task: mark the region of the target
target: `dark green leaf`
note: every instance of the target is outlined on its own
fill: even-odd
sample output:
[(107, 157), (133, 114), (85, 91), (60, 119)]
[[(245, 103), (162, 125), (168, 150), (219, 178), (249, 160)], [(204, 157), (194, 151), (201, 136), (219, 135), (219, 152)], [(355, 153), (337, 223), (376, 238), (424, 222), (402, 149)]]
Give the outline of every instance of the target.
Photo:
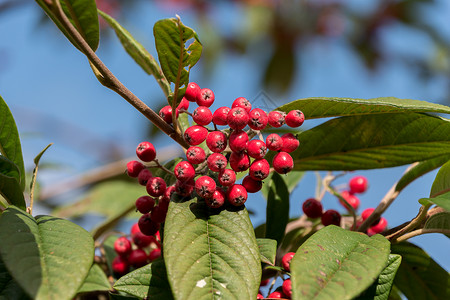
[[(282, 176), (288, 189), (289, 193), (292, 193), (295, 188), (296, 188), (303, 177), (305, 173), (303, 172), (296, 171), (292, 171)], [(269, 191), (269, 184), (263, 184), (263, 186), (261, 190), (262, 195), (267, 199)], [(268, 177), (264, 180), (265, 183), (270, 182), (273, 174), (275, 172), (271, 172)]]
[(440, 266), (424, 251), (420, 248), (410, 243), (392, 244), (392, 253), (398, 254), (402, 256), (402, 261), (394, 281), (395, 286), (410, 300), (424, 300), (422, 299), (433, 300), (450, 299), (450, 275)]
[(418, 201), (423, 205), (431, 204), (435, 204), (440, 207), (444, 209), (449, 212), (450, 212), (450, 192), (448, 192), (433, 198), (422, 198)]
[(279, 246), (284, 236), (286, 226), (288, 222), (289, 218), (289, 192), (285, 182), (280, 174), (273, 172), (269, 186), (268, 201), (266, 211), (266, 232), (265, 237), (276, 240)]
[(131, 300), (140, 299), (138, 298), (130, 295), (122, 294), (110, 293), (109, 296), (110, 299), (113, 300)]
[(53, 143), (51, 143), (45, 147), (34, 159), (35, 167), (33, 171), (32, 177), (30, 185), (30, 199), (33, 199), (35, 186), (36, 182), (37, 172), (38, 172), (39, 162), (42, 156), (45, 152)]
[(430, 197), (450, 191), (450, 161), (444, 164), (439, 170), (436, 176), (431, 189), (430, 193)]
[(80, 227), (69, 221), (49, 216), (37, 216), (36, 219), (16, 207), (10, 206), (0, 216), (0, 241), (0, 253), (7, 268), (11, 275), (32, 299), (59, 300), (72, 299), (83, 282), (92, 264), (94, 253), (94, 245), (93, 240), (89, 233)]
[(159, 259), (150, 264), (138, 269), (123, 276), (115, 283), (114, 288), (115, 289), (137, 297), (141, 299), (148, 297), (148, 299), (160, 299), (169, 300), (173, 298), (167, 276), (166, 270), (163, 259)]
[(351, 299), (358, 295), (369, 287), (382, 271), (388, 260), (390, 244), (388, 240), (380, 235), (376, 235), (370, 238), (366, 234), (348, 231), (336, 226), (330, 225), (320, 230), (308, 239), (297, 251), (290, 264), (293, 293), (292, 299)]
[(261, 268), (260, 255), (249, 216), (245, 208), (228, 207), (221, 209), (210, 209), (202, 202), (198, 202), (196, 198), (184, 202), (176, 200), (170, 203), (164, 229), (164, 259), (166, 264), (168, 276), (175, 299), (210, 299), (214, 298), (233, 299), (254, 299), (257, 295), (261, 277)]
[(0, 300), (7, 300), (11, 299), (18, 300), (28, 300), (30, 299), (27, 295), (17, 283), (11, 276), (6, 268), (5, 264), (4, 264), (0, 255)]
[(263, 238), (257, 238), (256, 240), (258, 245), (261, 257), (262, 262), (270, 265), (274, 265), (275, 263), (277, 247), (277, 243), (275, 240)]
[(89, 271), (89, 272), (82, 285), (77, 292), (80, 293), (95, 291), (106, 291), (111, 289), (111, 287), (107, 277), (99, 265), (95, 264), (93, 264)]
[(301, 110), (304, 114), (306, 119), (324, 118), (340, 116), (362, 115), (375, 114), (397, 113), (406, 112), (423, 112), (450, 113), (450, 107), (418, 100), (402, 99), (391, 97), (384, 97), (369, 99), (332, 98), (324, 98), (310, 98), (297, 100), (283, 105), (276, 109), (287, 112), (296, 109)]
[(0, 154), (2, 155), (14, 163), (17, 167), (19, 174), (14, 175), (20, 185), (22, 193), (25, 188), (25, 172), (23, 159), (20, 140), (19, 135), (16, 124), (10, 110), (6, 103), (0, 95)]
[(105, 252), (105, 256), (108, 267), (111, 274), (113, 273), (112, 268), (112, 262), (117, 255), (117, 254), (114, 249), (114, 243), (118, 237), (119, 236), (110, 235), (106, 237), (106, 238), (103, 242), (103, 248)]
[(409, 113), (401, 114), (385, 114), (344, 117), (333, 119), (312, 129), (303, 132), (298, 136), (302, 146), (291, 154), (294, 159), (296, 170), (349, 170), (383, 168), (392, 167), (430, 159), (450, 154), (450, 122), (445, 119), (424, 114)]
[[(424, 229), (441, 229), (450, 230), (450, 212), (442, 212), (435, 214), (428, 218), (424, 226)], [(446, 234), (448, 235), (446, 236), (450, 238), (450, 234)]]
[(0, 155), (0, 195), (10, 204), (15, 205), (23, 210), (26, 210), (26, 205), (22, 189), (17, 178), (20, 173), (16, 165), (11, 161), (4, 156)]
[(394, 254), (389, 256), (388, 264), (381, 273), (378, 278), (363, 294), (356, 298), (356, 300), (388, 300), (390, 295), (394, 280), (396, 274), (401, 262), (401, 256)]

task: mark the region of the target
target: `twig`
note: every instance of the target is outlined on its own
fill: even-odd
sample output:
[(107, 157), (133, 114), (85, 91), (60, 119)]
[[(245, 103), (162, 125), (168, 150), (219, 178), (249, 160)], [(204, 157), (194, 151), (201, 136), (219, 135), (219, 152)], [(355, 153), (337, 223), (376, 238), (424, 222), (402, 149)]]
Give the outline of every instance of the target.
[(417, 216), (409, 222), (410, 223), (398, 231), (390, 235), (386, 236), (386, 238), (392, 241), (394, 241), (400, 236), (411, 231), (411, 230), (415, 229), (422, 224), (422, 222), (426, 219), (428, 210), (432, 205), (433, 204), (422, 205)]
[(158, 159), (155, 159), (154, 162), (156, 163), (156, 167), (160, 168), (161, 169), (167, 173), (172, 175), (175, 176), (175, 173), (172, 171), (168, 169), (159, 163)]
[(398, 238), (397, 238), (395, 242), (401, 242), (410, 239), (410, 238), (424, 234), (433, 233), (440, 233), (450, 235), (450, 230), (446, 229), (418, 229), (403, 235)]

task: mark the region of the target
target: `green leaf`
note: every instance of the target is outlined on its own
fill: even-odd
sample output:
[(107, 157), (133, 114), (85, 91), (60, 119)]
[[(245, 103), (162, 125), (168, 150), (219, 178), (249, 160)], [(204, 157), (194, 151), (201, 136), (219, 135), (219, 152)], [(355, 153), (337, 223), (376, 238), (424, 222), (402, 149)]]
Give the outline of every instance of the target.
[(37, 175), (39, 164), (39, 162), (42, 156), (51, 145), (53, 145), (53, 143), (49, 143), (34, 159), (35, 167), (33, 171), (32, 177), (30, 185), (30, 200), (31, 202), (34, 197), (34, 193)]
[(89, 271), (89, 272), (83, 283), (81, 287), (79, 288), (77, 293), (82, 293), (96, 291), (106, 291), (111, 289), (111, 288), (110, 284), (106, 275), (98, 264), (93, 264)]
[(398, 182), (395, 188), (396, 191), (401, 191), (410, 183), (421, 176), (441, 166), (445, 163), (450, 160), (450, 156), (446, 155), (427, 160), (420, 162), (403, 175), (401, 179)]
[(259, 249), (261, 258), (261, 262), (271, 265), (275, 265), (276, 254), (277, 248), (277, 243), (275, 240), (263, 238), (258, 238), (256, 239)]
[(14, 176), (20, 184), (21, 190), (23, 192), (25, 188), (25, 173), (24, 164), (18, 130), (15, 122), (10, 110), (6, 103), (0, 95), (0, 154), (2, 155), (14, 163), (18, 167), (19, 174)]
[(123, 276), (114, 284), (114, 289), (137, 297), (141, 299), (160, 299), (169, 300), (173, 298), (167, 276), (166, 268), (162, 259), (158, 259), (150, 264), (138, 269)]
[(13, 299), (16, 300), (28, 300), (30, 299), (27, 295), (23, 290), (11, 276), (6, 268), (6, 267), (0, 255), (0, 299), (3, 300)]
[[(441, 229), (450, 230), (450, 212), (441, 212), (435, 214), (428, 218), (424, 226), (424, 229)], [(449, 234), (445, 235), (449, 238), (450, 238)]]
[(70, 221), (49, 216), (38, 216), (34, 218), (30, 215), (11, 205), (0, 216), (0, 253), (7, 268), (11, 275), (30, 297), (37, 300), (72, 299), (83, 282), (92, 264), (94, 253), (94, 241), (88, 232)]
[(307, 119), (324, 118), (340, 116), (379, 114), (410, 112), (419, 112), (450, 113), (450, 107), (418, 100), (402, 99), (391, 97), (384, 97), (369, 99), (331, 98), (319, 97), (321, 98), (312, 98), (300, 99), (283, 105), (274, 110), (278, 110), (288, 112), (297, 109), (302, 111)]
[(447, 271), (435, 262), (425, 251), (413, 244), (404, 242), (392, 245), (392, 253), (398, 254), (402, 256), (402, 261), (394, 281), (395, 286), (410, 300), (435, 299), (450, 299), (450, 277)]
[(355, 299), (358, 300), (388, 300), (393, 286), (394, 279), (401, 262), (401, 256), (394, 254), (393, 255), (389, 255), (389, 257), (387, 265), (381, 273), (378, 278), (364, 293)]
[(26, 211), (26, 205), (22, 189), (19, 182), (18, 178), (20, 173), (16, 165), (11, 161), (4, 156), (0, 155), (0, 195), (10, 204), (15, 205), (21, 209)]
[(284, 236), (286, 226), (288, 222), (289, 218), (289, 192), (285, 182), (280, 174), (273, 172), (270, 183), (268, 197), (268, 201), (266, 211), (266, 230), (265, 237), (276, 240), (279, 246)]
[(436, 176), (431, 189), (430, 194), (431, 199), (434, 195), (441, 194), (444, 192), (450, 191), (450, 161), (448, 161), (440, 168)]
[(444, 209), (449, 212), (450, 212), (450, 192), (448, 192), (433, 198), (422, 198), (418, 201), (423, 205), (431, 204), (435, 204), (440, 207)]
[(297, 251), (290, 264), (293, 293), (292, 299), (351, 299), (358, 295), (371, 285), (382, 271), (388, 260), (390, 244), (388, 240), (380, 235), (376, 235), (370, 238), (366, 234), (348, 231), (336, 226), (330, 225), (320, 230), (308, 239)]
[(302, 145), (291, 154), (294, 159), (296, 170), (349, 170), (383, 168), (392, 167), (430, 159), (450, 154), (450, 122), (445, 119), (424, 114), (409, 113), (401, 114), (385, 114), (347, 117), (343, 117), (330, 120), (314, 128), (298, 134)]
[[(282, 176), (288, 189), (289, 193), (292, 193), (295, 188), (296, 188), (303, 177), (305, 173), (303, 172), (296, 171), (292, 171)], [(263, 184), (263, 188), (262, 186), (261, 192), (263, 196), (267, 200), (269, 192), (269, 184)], [(271, 172), (268, 177), (263, 181), (266, 182), (270, 182), (273, 174), (275, 172)]]
[(114, 249), (114, 243), (118, 237), (119, 236), (112, 235), (108, 235), (105, 239), (102, 244), (104, 250), (105, 256), (106, 261), (111, 275), (112, 274), (113, 274), (112, 266), (112, 262), (117, 255), (117, 254)]
[(254, 234), (252, 225), (245, 207), (228, 207), (220, 209), (208, 209), (204, 202), (198, 202), (195, 198), (188, 201), (171, 201), (166, 219), (164, 230), (163, 251), (169, 280), (175, 299), (210, 299), (214, 298), (233, 299), (254, 299), (257, 295), (261, 278), (261, 268), (260, 255)]
[(151, 54), (124, 28), (114, 19), (110, 16), (104, 12), (98, 10), (98, 12), (104, 19), (114, 30), (122, 45), (126, 51), (135, 61), (147, 74), (152, 75), (156, 78), (159, 84), (167, 97), (171, 92), (170, 84), (168, 82), (158, 64)]

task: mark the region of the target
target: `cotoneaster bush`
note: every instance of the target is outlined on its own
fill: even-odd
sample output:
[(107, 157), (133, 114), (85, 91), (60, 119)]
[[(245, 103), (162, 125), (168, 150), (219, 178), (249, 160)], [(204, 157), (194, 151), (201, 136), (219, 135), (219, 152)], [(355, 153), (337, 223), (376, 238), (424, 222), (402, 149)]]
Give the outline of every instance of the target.
[[(4, 100), (0, 97), (0, 192), (2, 196), (0, 210), (0, 298), (5, 299), (267, 299), (397, 299), (402, 295), (410, 299), (450, 299), (449, 274), (422, 250), (407, 240), (418, 235), (432, 233), (450, 234), (450, 122), (436, 113), (450, 114), (450, 107), (421, 101), (391, 98), (364, 99), (320, 98), (294, 100), (268, 112), (255, 106), (245, 97), (236, 98), (229, 107), (212, 108), (216, 96), (213, 90), (189, 81), (189, 74), (201, 56), (202, 44), (194, 30), (184, 25), (179, 17), (157, 21), (153, 30), (159, 63), (117, 21), (97, 9), (94, 0), (36, 0), (73, 45), (86, 56), (100, 83), (118, 93), (183, 150), (184, 156), (162, 161), (158, 147), (150, 139), (136, 146), (136, 158), (122, 166), (141, 195), (126, 200), (128, 204), (91, 234), (72, 222), (58, 217), (33, 215), (34, 191), (39, 161), (48, 146), (35, 159), (36, 166), (31, 179), (29, 200), (24, 197), (26, 180), (20, 142), (15, 122)], [(147, 73), (154, 76), (168, 101), (158, 114), (138, 98), (111, 73), (95, 52), (99, 44), (98, 15), (113, 29), (127, 52)], [(383, 214), (406, 186), (422, 175), (440, 167), (428, 198), (417, 199), (422, 205), (416, 217), (390, 229)], [(335, 187), (335, 180), (352, 170), (394, 167), (407, 164), (411, 165), (376, 207), (359, 211), (361, 193), (370, 192), (368, 179), (355, 173), (343, 188)], [(321, 180), (316, 195), (296, 203), (305, 214), (293, 219), (289, 218), (289, 194), (297, 185), (306, 171), (329, 171)], [(267, 199), (266, 224), (253, 228), (246, 206), (254, 193), (260, 193)], [(113, 226), (131, 210), (141, 213), (128, 234), (113, 232)], [(297, 128), (309, 119), (330, 118), (318, 126), (301, 131)], [(333, 195), (343, 208), (339, 211), (330, 208), (323, 196), (327, 193)], [(121, 191), (120, 183), (115, 183), (116, 193)]]

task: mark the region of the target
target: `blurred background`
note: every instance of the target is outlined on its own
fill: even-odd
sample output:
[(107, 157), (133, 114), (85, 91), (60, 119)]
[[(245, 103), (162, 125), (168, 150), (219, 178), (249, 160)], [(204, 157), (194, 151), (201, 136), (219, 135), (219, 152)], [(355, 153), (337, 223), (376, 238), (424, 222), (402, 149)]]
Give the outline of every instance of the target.
[[(192, 0), (97, 0), (98, 7), (114, 17), (157, 58), (151, 27), (158, 19), (180, 16), (183, 23), (197, 32), (203, 45), (202, 58), (191, 72), (190, 79), (214, 91), (217, 99), (211, 109), (230, 104), (241, 95), (267, 110), (297, 99), (309, 97), (332, 97), (371, 98), (388, 96), (421, 100), (450, 105), (450, 2), (445, 0), (376, 1), (338, 0), (293, 1), (258, 0), (210, 1)], [(182, 155), (181, 150), (172, 140), (154, 130), (147, 120), (118, 95), (100, 85), (94, 76), (85, 57), (71, 45), (34, 1), (14, 0), (0, 0), (0, 94), (10, 107), (18, 125), (27, 171), (32, 172), (34, 157), (49, 143), (55, 143), (41, 159), (42, 167), (38, 176), (41, 199), (35, 213), (70, 217), (88, 230), (97, 230), (104, 224), (114, 224), (119, 215), (131, 212), (127, 220), (116, 225), (126, 232), (139, 215), (132, 213), (132, 205), (138, 196), (145, 194), (145, 189), (124, 176), (126, 160), (134, 159), (136, 145), (143, 140), (153, 141), (162, 160)], [(164, 95), (154, 80), (141, 70), (125, 52), (112, 31), (101, 21), (101, 40), (97, 54), (125, 85), (151, 107), (158, 111), (165, 104)], [(420, 206), (417, 200), (428, 196), (436, 171), (421, 178), (404, 190), (385, 215), (391, 227), (396, 226), (415, 217)], [(404, 171), (407, 166), (383, 170), (357, 171), (342, 177), (335, 183), (343, 187), (353, 175), (364, 175), (369, 179), (370, 189), (360, 197), (361, 209), (375, 206)], [(413, 238), (412, 242), (422, 247), (448, 271), (450, 270), (449, 239), (442, 235), (434, 234)], [(315, 195), (316, 176), (313, 172), (307, 174), (291, 195), (291, 216), (299, 216), (303, 200)], [(265, 223), (265, 200), (259, 195), (252, 194), (247, 203), (254, 226)], [(344, 211), (335, 197), (328, 195), (324, 198), (324, 208)], [(308, 129), (324, 121), (305, 121), (302, 129)]]

